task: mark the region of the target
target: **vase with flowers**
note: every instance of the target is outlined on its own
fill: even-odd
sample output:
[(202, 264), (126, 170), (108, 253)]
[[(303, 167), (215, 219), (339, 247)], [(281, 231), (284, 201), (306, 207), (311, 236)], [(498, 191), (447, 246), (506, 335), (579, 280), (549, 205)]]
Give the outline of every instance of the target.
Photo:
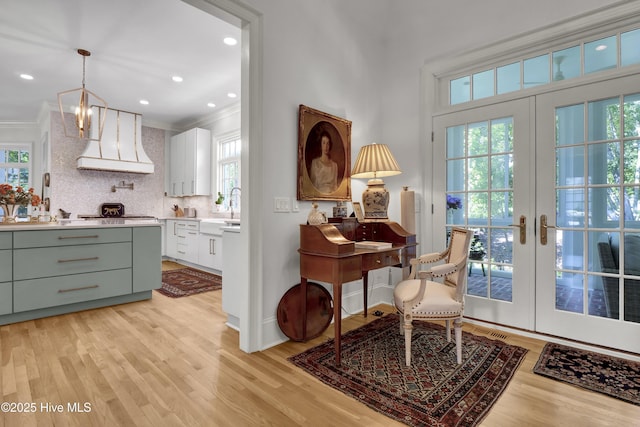
[(462, 203), (461, 198), (453, 195), (447, 194), (447, 224), (453, 224), (454, 220), (454, 211), (459, 210), (457, 209), (462, 209)]
[(2, 183), (4, 184), (0, 184), (0, 207), (3, 213), (3, 222), (8, 223), (15, 222), (16, 208), (40, 205), (41, 201), (40, 196), (34, 193), (34, 189), (30, 187), (27, 191), (21, 186), (16, 186), (15, 188), (10, 184)]

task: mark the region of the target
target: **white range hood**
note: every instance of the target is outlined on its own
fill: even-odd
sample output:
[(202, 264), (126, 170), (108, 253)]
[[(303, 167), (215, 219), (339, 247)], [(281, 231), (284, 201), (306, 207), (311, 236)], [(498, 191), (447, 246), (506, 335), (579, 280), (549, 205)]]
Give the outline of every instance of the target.
[[(77, 160), (77, 169), (86, 169), (125, 172), (134, 173), (149, 174), (154, 172), (154, 164), (146, 154), (141, 142), (142, 115), (113, 109), (106, 109), (107, 115), (101, 140), (98, 140), (98, 126), (92, 126), (90, 136), (96, 140), (88, 140), (85, 150)], [(105, 114), (104, 108), (94, 112), (100, 114)]]

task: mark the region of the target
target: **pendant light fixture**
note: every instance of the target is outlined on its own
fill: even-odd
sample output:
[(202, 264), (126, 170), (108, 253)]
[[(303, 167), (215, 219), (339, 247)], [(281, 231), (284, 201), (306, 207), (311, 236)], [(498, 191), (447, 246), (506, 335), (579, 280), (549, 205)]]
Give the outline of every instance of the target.
[[(90, 56), (92, 52), (82, 49), (77, 49), (77, 53), (82, 56), (83, 66), (82, 83), (82, 87), (58, 93), (58, 102), (64, 128), (65, 136), (75, 138), (87, 140), (101, 140), (105, 122), (107, 105), (106, 101), (85, 87), (85, 67), (86, 57)], [(75, 126), (69, 126), (65, 117), (65, 107), (67, 112), (74, 114), (74, 122)], [(92, 124), (95, 128), (97, 122), (97, 128), (92, 129)]]

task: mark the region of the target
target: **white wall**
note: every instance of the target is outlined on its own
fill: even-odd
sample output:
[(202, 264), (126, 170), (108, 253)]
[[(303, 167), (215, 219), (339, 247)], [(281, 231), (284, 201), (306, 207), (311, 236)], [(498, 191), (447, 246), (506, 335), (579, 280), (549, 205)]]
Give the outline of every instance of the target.
[[(287, 289), (299, 282), (298, 225), (305, 222), (310, 203), (300, 202), (300, 213), (273, 213), (273, 197), (280, 196), (295, 198), (297, 130), (297, 110), (300, 103), (352, 121), (352, 156), (353, 160), (361, 146), (373, 142), (388, 143), (403, 170), (403, 175), (384, 179), (392, 195), (390, 218), (399, 221), (398, 195), (403, 185), (408, 185), (424, 196), (423, 183), (430, 167), (421, 162), (424, 137), (419, 133), (424, 120), (420, 115), (420, 68), (426, 61), (490, 43), (613, 3), (613, 0), (543, 0), (535, 1), (491, 0), (480, 2), (457, 0), (436, 3), (419, 0), (388, 1), (350, 0), (325, 0), (321, 2), (294, 0), (244, 0), (243, 3), (252, 7), (263, 15), (263, 136), (264, 170), (262, 178), (263, 206), (263, 320), (262, 343), (265, 348), (284, 338), (278, 329), (275, 318), (278, 301)], [(353, 179), (352, 184), (353, 199), (357, 201), (366, 183)], [(358, 292), (359, 286), (352, 284), (343, 289), (344, 296)], [(320, 203), (322, 210), (330, 211), (333, 203)], [(421, 223), (429, 218), (424, 214)]]

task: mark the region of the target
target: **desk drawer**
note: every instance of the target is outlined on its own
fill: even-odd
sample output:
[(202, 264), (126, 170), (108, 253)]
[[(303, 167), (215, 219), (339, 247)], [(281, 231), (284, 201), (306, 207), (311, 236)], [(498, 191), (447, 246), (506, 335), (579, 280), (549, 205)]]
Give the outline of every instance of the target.
[(49, 230), (27, 231), (14, 232), (14, 249), (58, 246), (79, 245), (120, 242), (130, 242), (132, 239), (132, 233), (131, 228), (119, 228), (115, 227), (106, 229), (89, 229), (85, 228), (77, 229), (63, 229)]
[(379, 268), (400, 264), (400, 255), (398, 250), (393, 251), (388, 251), (377, 253), (372, 253), (364, 254), (362, 258), (362, 270), (367, 271)]
[(81, 302), (116, 296), (131, 293), (132, 289), (132, 269), (123, 269), (110, 271), (40, 279), (27, 280), (14, 282), (14, 312), (26, 311)]
[(108, 270), (126, 268), (130, 268), (132, 264), (132, 243), (114, 243), (99, 245), (66, 246), (60, 247), (24, 249), (14, 250), (14, 280), (22, 280), (40, 277), (48, 277)]

